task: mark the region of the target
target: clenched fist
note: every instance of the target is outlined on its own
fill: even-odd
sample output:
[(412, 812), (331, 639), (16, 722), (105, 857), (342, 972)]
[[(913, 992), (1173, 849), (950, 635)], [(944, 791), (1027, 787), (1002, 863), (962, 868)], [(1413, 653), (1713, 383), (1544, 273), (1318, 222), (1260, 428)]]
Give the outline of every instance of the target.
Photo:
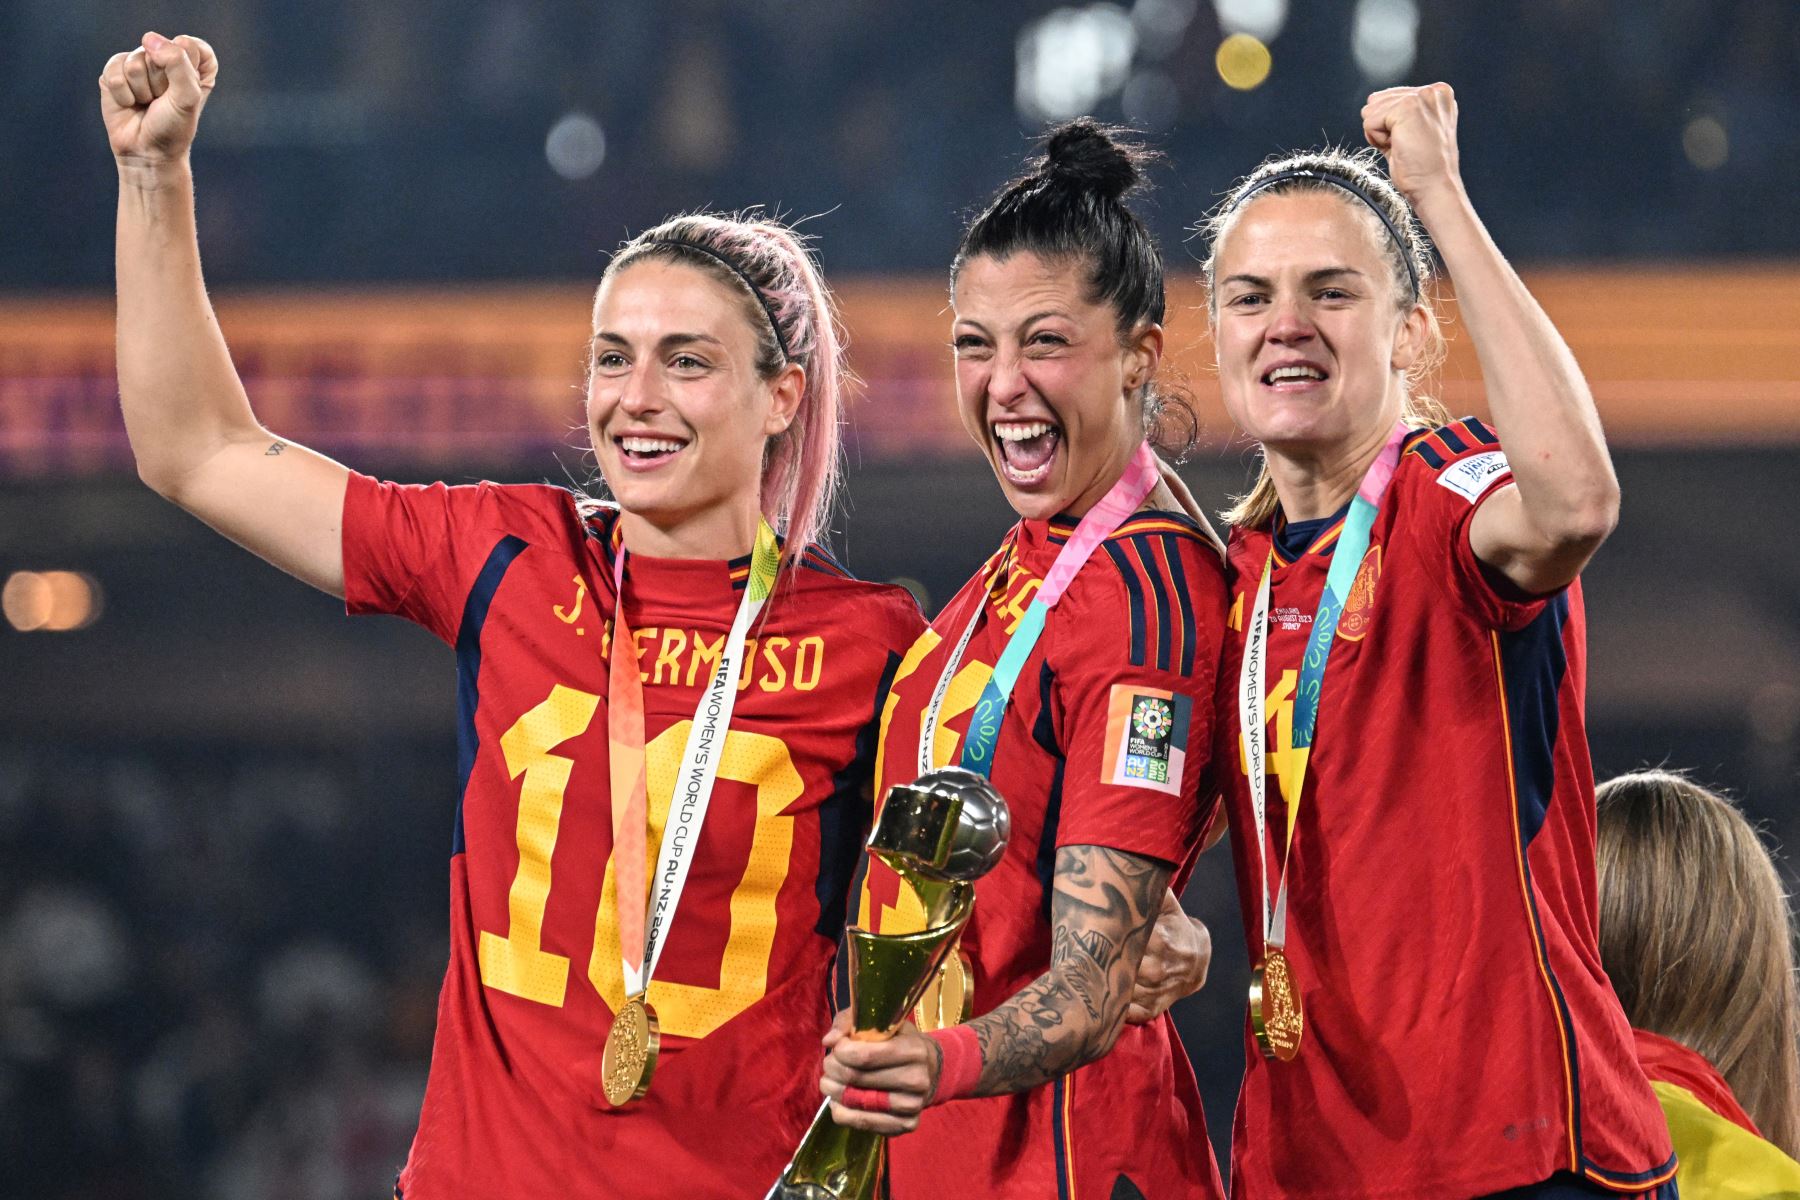
[(155, 33), (145, 33), (140, 48), (112, 56), (99, 78), (102, 114), (113, 153), (120, 162), (151, 165), (177, 160), (185, 156), (195, 137), (200, 113), (217, 77), (218, 59), (206, 41), (185, 35), (170, 40)]
[(1460, 186), (1460, 164), (1456, 138), (1457, 108), (1454, 93), (1448, 84), (1436, 83), (1421, 87), (1399, 87), (1372, 93), (1361, 113), (1366, 141), (1386, 155), (1389, 178), (1415, 208), (1442, 189), (1453, 191)]

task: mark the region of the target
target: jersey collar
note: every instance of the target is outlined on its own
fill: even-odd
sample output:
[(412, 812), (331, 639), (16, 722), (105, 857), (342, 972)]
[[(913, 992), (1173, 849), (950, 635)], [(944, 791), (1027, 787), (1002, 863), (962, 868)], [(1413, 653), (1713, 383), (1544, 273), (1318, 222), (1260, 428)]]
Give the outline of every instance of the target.
[(1278, 509), (1274, 518), (1270, 532), (1272, 549), (1278, 565), (1287, 565), (1309, 555), (1320, 555), (1329, 556), (1343, 530), (1351, 503), (1346, 504), (1319, 526), (1305, 546), (1296, 553), (1290, 553), (1283, 545), (1282, 535), (1289, 523), (1284, 513)]

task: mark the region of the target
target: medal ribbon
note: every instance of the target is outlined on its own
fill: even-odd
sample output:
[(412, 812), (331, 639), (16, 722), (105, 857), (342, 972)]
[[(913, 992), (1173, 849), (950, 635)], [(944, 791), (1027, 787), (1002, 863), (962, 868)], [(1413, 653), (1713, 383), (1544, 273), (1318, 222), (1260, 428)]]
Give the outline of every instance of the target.
[(624, 614), (623, 588), (626, 551), (621, 543), (614, 561), (615, 602), (609, 687), (608, 723), (617, 915), (626, 996), (644, 994), (660, 958), (668, 925), (676, 911), (710, 802), (738, 690), (737, 683), (748, 629), (773, 591), (779, 564), (779, 549), (773, 529), (760, 517), (745, 589), (713, 676), (702, 694), (690, 728), (662, 838), (654, 880), (646, 881), (647, 810), (643, 687), (636, 641)]
[[(1160, 478), (1156, 458), (1147, 443), (1140, 443), (1119, 480), (1083, 517), (1054, 560), (1020, 622), (1007, 641), (974, 710), (958, 765), (986, 776), (990, 774), (1001, 722), (1021, 670), (1044, 630), (1049, 613), (1095, 550), (1136, 512)], [(974, 632), (988, 607), (985, 598), (977, 607), (949, 659), (928, 704), (919, 744), (919, 769), (921, 774), (933, 768), (939, 715), (946, 694)]]
[(1261, 897), (1265, 947), (1284, 948), (1289, 878), (1287, 868), (1314, 737), (1325, 671), (1335, 640), (1337, 624), (1368, 546), (1380, 503), (1393, 476), (1408, 427), (1398, 423), (1361, 482), (1331, 556), (1331, 564), (1309, 635), (1294, 695), (1291, 789), (1283, 778), (1287, 825), (1273, 913), (1269, 901), (1269, 867), (1266, 841), (1267, 811), (1266, 686), (1271, 579), (1275, 557), (1273, 543), (1260, 580), (1248, 627), (1239, 684), (1240, 720), (1262, 878)]

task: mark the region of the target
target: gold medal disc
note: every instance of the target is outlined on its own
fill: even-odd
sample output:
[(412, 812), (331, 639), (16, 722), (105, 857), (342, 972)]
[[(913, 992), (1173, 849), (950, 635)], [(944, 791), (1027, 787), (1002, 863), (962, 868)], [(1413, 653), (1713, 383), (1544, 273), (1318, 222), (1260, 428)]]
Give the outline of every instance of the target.
[(1254, 970), (1249, 995), (1253, 1034), (1264, 1057), (1292, 1061), (1298, 1053), (1304, 1030), (1304, 1015), (1299, 993), (1288, 960), (1281, 948), (1269, 947), (1262, 963)]
[(602, 1089), (608, 1101), (615, 1106), (623, 1106), (645, 1095), (649, 1089), (660, 1048), (660, 1030), (654, 1011), (640, 994), (627, 999), (616, 1015), (605, 1042), (602, 1058)]

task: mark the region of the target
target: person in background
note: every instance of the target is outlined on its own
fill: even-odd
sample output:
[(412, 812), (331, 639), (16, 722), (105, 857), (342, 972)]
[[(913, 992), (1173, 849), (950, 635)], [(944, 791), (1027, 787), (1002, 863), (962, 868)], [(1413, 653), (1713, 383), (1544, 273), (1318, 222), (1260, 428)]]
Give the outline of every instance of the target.
[[(1653, 1193), (1675, 1174), (1667, 1134), (1594, 945), (1593, 784), (1583, 723), (1585, 620), (1578, 575), (1616, 523), (1619, 491), (1588, 387), (1562, 338), (1490, 238), (1462, 183), (1452, 90), (1437, 84), (1374, 93), (1361, 113), (1369, 151), (1302, 154), (1270, 160), (1235, 186), (1207, 222), (1205, 273), (1222, 400), (1239, 428), (1262, 447), (1263, 475), (1229, 515), (1232, 603), (1217, 717), (1228, 738), (1220, 755), (1246, 935), (1255, 968), (1230, 1173), (1234, 1198), (1383, 1199)], [(1447, 424), (1419, 380), (1440, 356), (1427, 234), (1455, 283), (1459, 316), (1478, 355), (1494, 428), (1473, 417)]]
[(1666, 1116), (1680, 1164), (1677, 1177), (1684, 1200), (1744, 1200), (1800, 1195), (1800, 1027), (1791, 916), (1776, 864), (1749, 821), (1730, 801), (1677, 773), (1655, 770), (1626, 774), (1602, 784), (1597, 792), (1601, 959), (1634, 1029), (1638, 1055)]

